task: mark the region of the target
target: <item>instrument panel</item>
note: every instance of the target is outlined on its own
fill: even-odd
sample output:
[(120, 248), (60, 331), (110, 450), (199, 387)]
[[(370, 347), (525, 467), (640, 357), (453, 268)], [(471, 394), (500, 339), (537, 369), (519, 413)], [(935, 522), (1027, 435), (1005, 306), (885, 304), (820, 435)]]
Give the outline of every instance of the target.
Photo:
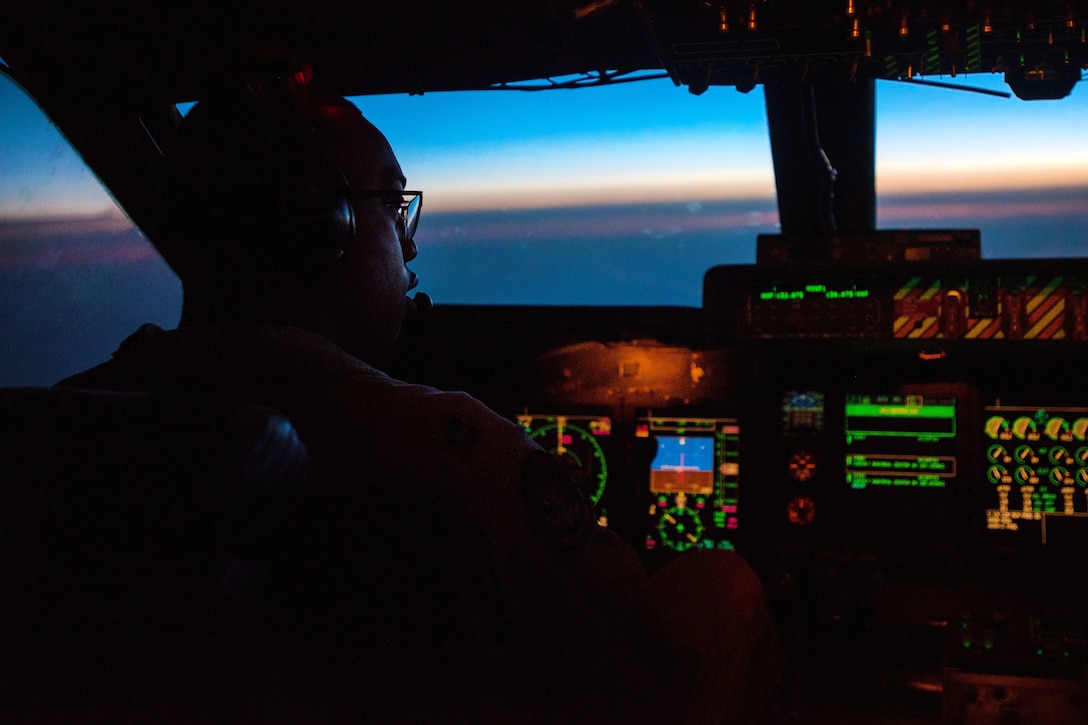
[[(1008, 393), (959, 379), (933, 380), (934, 374), (948, 371), (947, 360), (926, 362), (916, 356), (904, 369), (914, 369), (909, 379), (897, 379), (884, 360), (861, 357), (825, 368), (786, 358), (774, 348), (747, 362), (762, 376), (743, 391), (710, 392), (694, 406), (657, 409), (627, 406), (625, 401), (598, 406), (593, 414), (553, 407), (520, 414), (515, 417), (543, 447), (566, 458), (584, 475), (601, 524), (611, 527), (655, 562), (691, 549), (735, 549), (774, 568), (809, 561), (833, 551), (854, 561), (871, 561), (892, 575), (922, 569), (933, 575), (980, 564), (989, 553), (1004, 550), (1003, 571), (1032, 568), (1041, 558), (1064, 557), (1068, 549), (1046, 548), (1056, 534), (1088, 543), (1088, 401), (1070, 384), (1062, 406), (1040, 391), (1008, 405)], [(1024, 374), (1023, 358), (1005, 362), (991, 353), (985, 363)], [(1049, 359), (1056, 369), (1072, 367), (1075, 361)], [(637, 354), (652, 358), (653, 351), (643, 348)]]
[[(1030, 569), (1040, 560), (1060, 555), (1053, 538), (1088, 538), (1088, 391), (1081, 383), (1088, 317), (1088, 264), (1083, 260), (965, 260), (974, 239), (954, 237), (890, 262), (850, 259), (838, 265), (771, 258), (765, 264), (716, 267), (705, 274), (703, 308), (439, 307), (426, 343), (434, 344), (404, 377), (472, 392), (581, 471), (601, 523), (615, 530), (653, 562), (693, 548), (737, 549), (771, 573), (831, 553), (885, 568), (892, 576), (907, 571), (939, 572), (984, 564), (996, 550), (1007, 556), (1001, 570)], [(467, 339), (489, 356), (457, 357)]]
[[(600, 522), (640, 551), (650, 571), (691, 550), (739, 551), (760, 575), (790, 657), (808, 667), (811, 687), (835, 687), (812, 672), (839, 672), (870, 692), (895, 682), (954, 699), (957, 708), (997, 707), (995, 697), (977, 699), (983, 681), (1030, 699), (1021, 678), (1037, 678), (1047, 692), (1088, 692), (1081, 672), (1088, 671), (1088, 598), (1088, 388), (1082, 383), (1088, 354), (1086, 260), (965, 261), (960, 259), (836, 265), (797, 263), (714, 268), (705, 275), (703, 308), (439, 307), (425, 346), (403, 377), (470, 391), (581, 471)], [(457, 357), (465, 339), (491, 354)]]

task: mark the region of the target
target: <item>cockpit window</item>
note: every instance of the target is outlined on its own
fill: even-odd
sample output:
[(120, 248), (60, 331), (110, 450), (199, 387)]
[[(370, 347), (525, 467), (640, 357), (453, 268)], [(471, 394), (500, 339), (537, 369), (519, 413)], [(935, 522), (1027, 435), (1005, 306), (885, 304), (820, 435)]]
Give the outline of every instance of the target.
[(181, 284), (68, 143), (21, 87), (0, 71), (0, 225), (0, 368), (0, 385), (47, 385), (109, 357), (120, 340), (145, 321), (175, 327), (180, 314)]
[[(420, 255), (410, 265), (437, 304), (631, 305), (700, 306), (703, 271), (714, 265), (755, 262), (755, 236), (779, 231), (774, 179), (762, 86), (744, 94), (730, 87), (713, 87), (698, 97), (664, 79), (575, 90), (431, 93), (420, 96), (369, 96), (352, 99), (389, 138), (412, 187), (425, 190), (427, 201), (416, 237)], [(180, 311), (180, 284), (46, 117), (18, 86), (0, 72), (0, 336), (0, 384), (46, 384), (107, 357), (121, 339), (144, 321), (174, 327)], [(1084, 256), (1088, 250), (1088, 136), (1080, 131), (1088, 106), (1088, 91), (1078, 88), (1061, 101), (1035, 101), (903, 83), (877, 84), (878, 228), (978, 228), (985, 258)], [(999, 75), (940, 80), (1005, 92)]]
[[(613, 305), (700, 305), (702, 273), (715, 264), (754, 262), (756, 234), (778, 232), (777, 206), (762, 86), (745, 95), (729, 87), (714, 87), (696, 97), (665, 79), (575, 91), (442, 93), (353, 99), (366, 115), (385, 131), (413, 183), (428, 190), (428, 207), (418, 235), (421, 254), (414, 264), (428, 293), (445, 302)], [(877, 84), (877, 228), (979, 228), (984, 257), (1082, 256), (1088, 193), (1088, 137), (1078, 131), (1088, 105), (1088, 93), (1078, 90), (1062, 101), (1023, 101), (1010, 95), (1000, 75), (929, 79), (950, 87), (890, 82)]]
[(1066, 99), (1026, 101), (992, 94), (1009, 94), (1001, 75), (973, 75), (966, 78), (933, 80), (983, 89), (985, 93), (891, 82), (877, 84), (877, 154), (878, 228), (979, 228), (983, 258), (1067, 257), (1088, 255), (1086, 216), (1088, 202), (1088, 138), (1081, 129), (1088, 104), (1088, 89), (1076, 87)]
[(582, 89), (532, 92), (495, 91), (353, 98), (364, 114), (386, 133), (413, 187), (426, 189), (427, 205), (416, 237), (421, 253), (413, 265), (424, 289), (437, 301), (463, 303), (593, 305), (700, 305), (702, 273), (713, 264), (755, 261), (755, 234), (777, 230), (772, 162), (761, 93), (720, 88), (697, 98), (665, 79)]

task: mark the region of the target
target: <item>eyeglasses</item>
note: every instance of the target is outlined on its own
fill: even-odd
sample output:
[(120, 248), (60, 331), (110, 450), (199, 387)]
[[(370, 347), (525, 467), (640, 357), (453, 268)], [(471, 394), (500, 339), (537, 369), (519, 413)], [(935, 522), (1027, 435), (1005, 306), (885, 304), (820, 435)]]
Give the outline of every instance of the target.
[(403, 240), (411, 240), (418, 226), (423, 192), (417, 190), (367, 189), (349, 189), (348, 194), (349, 198), (382, 198), (384, 204), (397, 210), (403, 229)]

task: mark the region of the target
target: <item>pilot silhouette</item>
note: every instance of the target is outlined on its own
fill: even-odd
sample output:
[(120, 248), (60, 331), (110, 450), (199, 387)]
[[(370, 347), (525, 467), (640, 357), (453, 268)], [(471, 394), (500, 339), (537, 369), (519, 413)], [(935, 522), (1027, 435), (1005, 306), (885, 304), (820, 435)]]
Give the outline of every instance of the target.
[[(420, 218), (423, 193), (411, 190), (389, 142), (349, 101), (314, 84), (308, 67), (295, 66), (226, 83), (192, 108), (166, 152), (158, 177), (159, 223), (149, 237), (184, 285), (183, 312), (177, 330), (145, 326), (124, 341), (111, 360), (59, 383), (71, 387), (146, 391), (259, 404), (279, 410), (293, 423), (313, 458), (313, 496), (347, 532), (339, 540), (320, 525), (303, 529), (345, 552), (284, 565), (281, 572), (307, 571), (302, 588), (274, 581), (265, 588), (305, 629), (339, 654), (329, 660), (347, 685), (337, 692), (374, 721), (440, 717), (445, 721), (753, 722), (774, 678), (774, 635), (758, 579), (741, 559), (728, 553), (683, 556), (650, 577), (633, 550), (595, 522), (584, 495), (565, 468), (530, 440), (523, 429), (467, 395), (394, 380), (370, 364), (396, 342), (404, 321), (418, 311), (408, 294), (418, 281), (407, 265), (418, 255), (413, 236)], [(320, 697), (300, 698), (279, 694), (284, 712), (311, 707)], [(299, 668), (303, 681), (326, 693), (330, 679)], [(316, 576), (332, 559), (341, 567)]]

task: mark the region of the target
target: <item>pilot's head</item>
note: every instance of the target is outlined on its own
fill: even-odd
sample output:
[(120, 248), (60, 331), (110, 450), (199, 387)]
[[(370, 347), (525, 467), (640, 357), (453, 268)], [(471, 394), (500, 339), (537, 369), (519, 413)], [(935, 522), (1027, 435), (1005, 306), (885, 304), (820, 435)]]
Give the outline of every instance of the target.
[(420, 204), (418, 196), (403, 193), (406, 179), (387, 140), (352, 104), (336, 94), (313, 87), (303, 71), (284, 78), (253, 79), (226, 89), (196, 105), (181, 126), (175, 143), (168, 149), (160, 178), (165, 227), (153, 241), (182, 281), (185, 295), (182, 325), (245, 320), (290, 324), (322, 334), (363, 359), (394, 344), (411, 302), (405, 295), (417, 281), (405, 264), (417, 255), (413, 235)]

